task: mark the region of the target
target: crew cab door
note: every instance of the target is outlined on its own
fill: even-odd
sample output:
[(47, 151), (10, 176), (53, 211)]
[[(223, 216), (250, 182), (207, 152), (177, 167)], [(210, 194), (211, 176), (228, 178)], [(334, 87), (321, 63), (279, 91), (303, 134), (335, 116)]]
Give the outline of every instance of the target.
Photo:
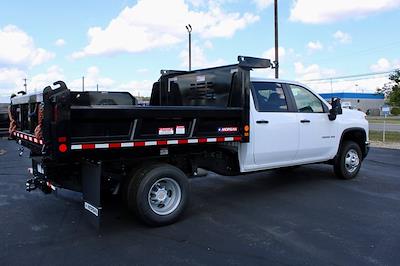
[(255, 169), (261, 169), (272, 168), (291, 164), (297, 152), (299, 141), (299, 128), (298, 115), (291, 101), (289, 101), (287, 96), (289, 92), (283, 84), (274, 82), (253, 82), (252, 95), (253, 101), (250, 105), (251, 131), (251, 140), (255, 165)]
[(299, 148), (295, 160), (302, 163), (313, 162), (330, 159), (335, 152), (336, 143), (335, 139), (336, 135), (335, 128), (335, 121), (330, 121), (328, 117), (328, 108), (319, 98), (306, 88), (302, 86), (292, 84), (288, 84), (295, 104), (298, 111), (299, 137)]

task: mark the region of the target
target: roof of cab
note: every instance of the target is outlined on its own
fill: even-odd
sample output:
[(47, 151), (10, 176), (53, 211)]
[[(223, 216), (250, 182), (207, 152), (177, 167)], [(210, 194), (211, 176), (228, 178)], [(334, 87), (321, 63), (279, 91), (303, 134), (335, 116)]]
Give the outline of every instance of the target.
[(276, 82), (283, 83), (298, 84), (304, 86), (306, 85), (299, 82), (290, 80), (278, 79), (271, 78), (253, 77), (251, 75), (250, 80), (252, 82)]

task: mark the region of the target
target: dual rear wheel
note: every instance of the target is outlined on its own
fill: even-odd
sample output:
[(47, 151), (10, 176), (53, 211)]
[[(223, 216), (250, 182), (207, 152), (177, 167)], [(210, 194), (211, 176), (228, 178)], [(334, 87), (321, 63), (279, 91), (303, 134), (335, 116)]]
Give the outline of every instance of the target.
[(177, 167), (167, 164), (152, 164), (143, 167), (134, 172), (126, 184), (125, 198), (129, 209), (135, 213), (137, 217), (145, 223), (152, 226), (160, 226), (170, 224), (176, 222), (182, 214), (187, 205), (189, 193), (189, 184), (187, 176)]

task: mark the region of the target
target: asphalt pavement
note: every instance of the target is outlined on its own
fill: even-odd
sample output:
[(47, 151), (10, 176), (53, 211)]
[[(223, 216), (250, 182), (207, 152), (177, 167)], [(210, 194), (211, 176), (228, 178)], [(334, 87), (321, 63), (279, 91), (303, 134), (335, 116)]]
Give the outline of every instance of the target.
[(143, 225), (121, 207), (118, 200), (112, 200), (105, 204), (105, 220), (99, 234), (90, 227), (84, 218), (80, 194), (61, 190), (55, 195), (44, 195), (40, 191), (26, 192), (24, 185), (30, 161), (26, 154), (18, 158), (16, 143), (0, 139), (0, 265), (227, 265), (398, 265), (400, 259), (400, 150), (372, 149), (356, 179), (347, 181), (339, 180), (334, 177), (331, 166), (317, 165), (304, 166), (291, 172), (272, 171), (233, 177), (225, 177), (212, 174), (208, 176), (191, 180), (192, 198), (187, 212), (181, 221), (173, 225), (157, 228), (150, 228)]
[[(384, 127), (384, 124), (382, 123), (369, 123), (369, 128), (370, 130), (379, 131), (383, 131)], [(386, 123), (385, 128), (386, 131), (391, 131), (400, 132), (400, 124), (394, 124)]]

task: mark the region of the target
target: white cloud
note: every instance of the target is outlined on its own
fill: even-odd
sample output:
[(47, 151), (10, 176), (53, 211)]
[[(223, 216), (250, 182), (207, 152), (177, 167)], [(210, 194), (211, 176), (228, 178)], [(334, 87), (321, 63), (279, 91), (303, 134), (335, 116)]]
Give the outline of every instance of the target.
[(388, 59), (384, 58), (380, 58), (377, 62), (378, 63), (373, 64), (370, 66), (370, 70), (375, 72), (386, 71), (391, 69), (392, 65)]
[(60, 47), (65, 45), (66, 43), (66, 41), (65, 40), (60, 38), (61, 39), (57, 39), (54, 44), (55, 44), (55, 45)]
[[(278, 49), (279, 63), (280, 61), (279, 74), (281, 78), (285, 73), (285, 71), (282, 66), (282, 62), (284, 62), (287, 55), (290, 54), (294, 53), (293, 49), (286, 49), (283, 47), (279, 47)], [(275, 76), (275, 70), (272, 68), (269, 68), (265, 69), (254, 69), (251, 74), (251, 76), (255, 77), (266, 78), (274, 78)], [(272, 63), (275, 59), (275, 48), (273, 47), (269, 49), (262, 53), (261, 57), (263, 58), (270, 59)]]
[(206, 1), (204, 0), (189, 0), (188, 2), (193, 6), (197, 8), (200, 7), (204, 6), (206, 3)]
[(204, 47), (208, 49), (212, 49), (213, 48), (213, 44), (210, 40), (206, 40), (204, 43)]
[(317, 79), (334, 76), (337, 72), (333, 69), (328, 69), (322, 68), (317, 64), (312, 64), (308, 66), (304, 66), (304, 64), (300, 62), (295, 62), (294, 65), (296, 77), (297, 80), (306, 80)]
[[(273, 79), (275, 76), (275, 70), (271, 68), (266, 68), (268, 69), (253, 69), (251, 72), (251, 77), (264, 78), (268, 78)], [(279, 68), (279, 73), (281, 78), (285, 71), (281, 68)]]
[(400, 59), (396, 59), (391, 61), (386, 58), (380, 58), (376, 63), (371, 65), (370, 68), (370, 70), (374, 72), (378, 72), (387, 71), (395, 69), (400, 68)]
[[(213, 60), (209, 60), (205, 54), (204, 49), (196, 44), (195, 42), (192, 46), (192, 60), (191, 64), (193, 68), (191, 69), (212, 67), (226, 64), (226, 62), (222, 59)], [(189, 58), (188, 49), (183, 49), (179, 55), (179, 56), (181, 60), (181, 66), (188, 68), (189, 64)]]
[[(275, 48), (273, 47), (269, 49), (262, 54), (262, 57), (271, 60), (271, 62), (275, 60)], [(286, 55), (286, 49), (283, 47), (278, 47), (278, 51), (279, 61), (283, 61), (282, 60)]]
[(54, 65), (48, 68), (46, 72), (35, 75), (31, 77), (26, 73), (22, 70), (17, 68), (0, 68), (0, 102), (4, 101), (3, 99), (7, 98), (13, 93), (24, 90), (23, 84), (24, 84), (23, 78), (28, 78), (27, 83), (28, 93), (32, 93), (36, 91), (41, 91), (45, 87), (52, 84), (56, 81), (65, 79), (63, 71), (59, 66)]
[(35, 91), (40, 91), (44, 89), (47, 86), (52, 86), (53, 83), (60, 80), (64, 80), (65, 78), (64, 74), (63, 69), (56, 65), (53, 65), (47, 69), (45, 73), (41, 73), (32, 77), (28, 82), (28, 89), (31, 93), (33, 89)]
[(273, 2), (273, 0), (254, 0), (252, 1), (256, 4), (257, 8), (261, 10), (266, 8), (272, 4)]
[(132, 95), (137, 96), (150, 96), (151, 94), (152, 88), (154, 81), (147, 80), (137, 81), (139, 80), (135, 80), (127, 83), (121, 84), (118, 88), (119, 91), (127, 91), (131, 93)]
[(0, 65), (7, 66), (20, 66), (29, 67), (41, 64), (55, 57), (54, 53), (49, 52), (42, 48), (37, 48), (34, 43), (33, 38), (20, 29), (16, 26), (12, 25), (8, 25), (1, 29), (0, 30)]
[(333, 22), (340, 20), (359, 18), (367, 16), (371, 14), (391, 10), (400, 6), (400, 0), (350, 0), (352, 1), (344, 0), (329, 1), (309, 0), (296, 0), (293, 5), (290, 12), (290, 20), (299, 22), (316, 24)]
[(23, 80), (21, 79), (25, 78), (25, 72), (17, 68), (0, 68), (0, 103), (1, 103), (9, 102), (10, 95), (17, 92), (21, 90), (23, 90)]
[[(87, 69), (85, 74), (84, 75), (84, 80), (85, 90), (90, 91), (96, 90), (97, 89), (97, 85), (99, 86), (99, 90), (113, 90), (113, 86), (115, 85), (115, 81), (112, 79), (107, 77), (103, 77), (100, 75), (100, 71), (98, 67), (94, 66), (92, 66)], [(81, 90), (82, 88), (82, 78), (77, 78), (79, 79), (72, 80), (69, 84), (69, 88), (73, 90)]]
[(360, 92), (371, 93), (376, 92), (376, 88), (382, 88), (385, 84), (389, 82), (388, 76), (371, 77), (367, 79), (351, 80), (333, 80), (331, 88), (330, 81), (306, 82), (305, 83), (319, 93), (342, 92), (357, 92), (362, 93)]
[(104, 28), (98, 27), (93, 27), (88, 30), (89, 43), (85, 48), (72, 54), (72, 58), (79, 58), (87, 56), (123, 52), (135, 53), (162, 47), (167, 47), (184, 41), (187, 37), (187, 32), (184, 26), (190, 22), (193, 27), (193, 33), (205, 39), (223, 37), (232, 37), (239, 30), (243, 29), (250, 24), (259, 20), (259, 17), (250, 13), (241, 14), (237, 12), (233, 12), (229, 13), (222, 10), (218, 2), (209, 1), (207, 9), (203, 11), (194, 11), (189, 9), (189, 5), (182, 0), (158, 1), (160, 0), (140, 0), (132, 7), (127, 7)]
[(146, 68), (139, 68), (141, 69), (137, 69), (136, 72), (140, 74), (146, 74), (150, 71)]
[(334, 39), (335, 39), (341, 43), (350, 43), (352, 40), (351, 35), (348, 33), (343, 32), (339, 30), (337, 31), (333, 34)]
[(307, 45), (307, 46), (310, 51), (315, 51), (324, 49), (323, 48), (323, 46), (321, 42), (319, 41), (310, 41)]

